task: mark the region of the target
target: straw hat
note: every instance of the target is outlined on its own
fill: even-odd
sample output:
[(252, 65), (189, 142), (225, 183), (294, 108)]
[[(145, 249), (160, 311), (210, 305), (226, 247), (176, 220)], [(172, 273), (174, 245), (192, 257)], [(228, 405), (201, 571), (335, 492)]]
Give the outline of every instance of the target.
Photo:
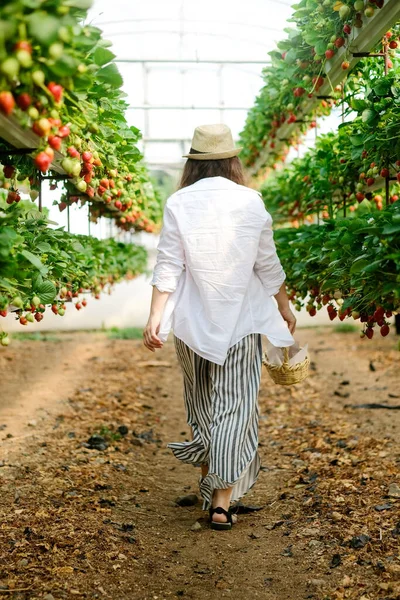
[(211, 125), (204, 125), (200, 126), (195, 129), (192, 141), (191, 148), (202, 154), (187, 154), (182, 157), (198, 160), (214, 160), (234, 157), (238, 155), (242, 148), (236, 148), (233, 139), (231, 130), (227, 125), (221, 124), (215, 124)]

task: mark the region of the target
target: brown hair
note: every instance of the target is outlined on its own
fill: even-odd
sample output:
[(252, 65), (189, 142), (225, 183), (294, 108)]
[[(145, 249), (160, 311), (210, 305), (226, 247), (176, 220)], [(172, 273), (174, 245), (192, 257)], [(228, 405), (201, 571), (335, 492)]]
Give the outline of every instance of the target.
[[(179, 189), (189, 186), (203, 178), (219, 176), (227, 178), (240, 185), (244, 185), (245, 181), (242, 164), (239, 158), (236, 156), (231, 158), (221, 159), (205, 160), (187, 159), (179, 185)], [(190, 151), (191, 154), (199, 154), (199, 152), (191, 148)]]

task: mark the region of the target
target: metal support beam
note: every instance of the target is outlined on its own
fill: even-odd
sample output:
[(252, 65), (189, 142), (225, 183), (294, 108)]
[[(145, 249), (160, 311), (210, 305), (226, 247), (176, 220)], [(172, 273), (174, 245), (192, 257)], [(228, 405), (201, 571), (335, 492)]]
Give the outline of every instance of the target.
[(247, 64), (262, 65), (264, 66), (271, 63), (264, 60), (218, 60), (196, 59), (123, 59), (117, 58), (113, 61), (116, 63), (133, 63), (140, 64), (144, 63), (157, 64), (182, 63), (195, 64), (216, 64), (220, 65), (233, 64)]
[(144, 104), (137, 106), (128, 106), (127, 110), (184, 110), (241, 110), (247, 111), (251, 108), (248, 106), (244, 107), (240, 107), (226, 106), (223, 104), (212, 106), (186, 106), (152, 105)]

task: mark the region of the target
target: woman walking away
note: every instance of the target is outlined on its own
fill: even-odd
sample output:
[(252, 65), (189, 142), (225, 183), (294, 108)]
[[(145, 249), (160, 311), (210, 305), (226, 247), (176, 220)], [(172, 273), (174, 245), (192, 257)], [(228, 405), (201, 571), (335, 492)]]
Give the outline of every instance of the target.
[(177, 357), (182, 369), (184, 381), (184, 401), (188, 423), (192, 430), (192, 441), (168, 443), (176, 458), (202, 468), (199, 484), (205, 510), (209, 510), (211, 527), (215, 529), (230, 529), (232, 525), (230, 503), (239, 499), (255, 484), (260, 468), (260, 458), (258, 452), (258, 398), (262, 361), (261, 334), (265, 334), (273, 345), (283, 347), (292, 346), (296, 320), (290, 309), (284, 283), (285, 275), (276, 252), (271, 225), (272, 218), (265, 208), (259, 193), (245, 186), (241, 162), (237, 155), (241, 149), (235, 147), (230, 129), (225, 125), (206, 125), (196, 128), (178, 191), (168, 198), (164, 211), (164, 219), (152, 281), (153, 293), (149, 319), (144, 331), (144, 344), (151, 352), (162, 347), (172, 327)]

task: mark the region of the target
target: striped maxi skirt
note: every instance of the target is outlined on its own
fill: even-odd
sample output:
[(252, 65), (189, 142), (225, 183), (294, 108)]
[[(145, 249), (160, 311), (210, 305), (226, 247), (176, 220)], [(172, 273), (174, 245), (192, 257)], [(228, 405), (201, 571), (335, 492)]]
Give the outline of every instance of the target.
[(259, 414), (258, 399), (262, 362), (262, 343), (260, 334), (254, 333), (245, 337), (229, 349), (227, 357), (223, 365), (218, 365), (199, 356), (180, 339), (174, 336), (175, 349), (184, 376), (184, 402), (188, 424), (192, 429), (192, 441), (167, 444), (177, 458), (184, 462), (197, 466), (208, 464), (208, 475), (199, 481), (204, 510), (208, 510), (211, 506), (214, 489), (233, 486), (231, 502), (238, 500), (255, 484), (260, 470), (260, 458), (258, 452), (258, 424)]

